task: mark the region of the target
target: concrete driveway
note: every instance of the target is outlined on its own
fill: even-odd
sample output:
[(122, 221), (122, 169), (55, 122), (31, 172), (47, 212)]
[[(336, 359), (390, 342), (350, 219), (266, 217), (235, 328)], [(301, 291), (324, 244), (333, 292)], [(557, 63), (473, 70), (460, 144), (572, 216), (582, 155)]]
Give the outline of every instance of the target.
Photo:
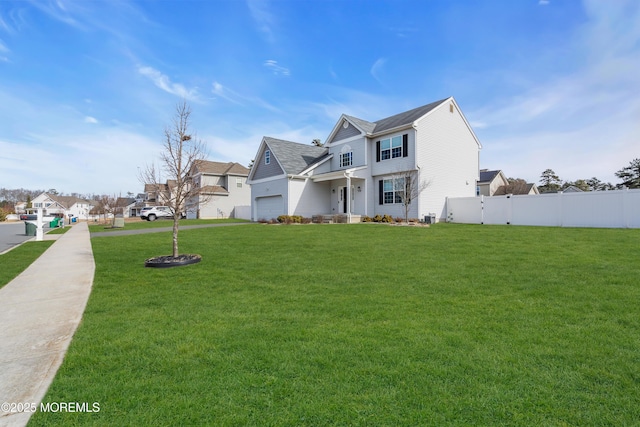
[(1, 254), (24, 242), (35, 237), (32, 236), (25, 236), (25, 223), (21, 221), (19, 222), (0, 222), (0, 254)]

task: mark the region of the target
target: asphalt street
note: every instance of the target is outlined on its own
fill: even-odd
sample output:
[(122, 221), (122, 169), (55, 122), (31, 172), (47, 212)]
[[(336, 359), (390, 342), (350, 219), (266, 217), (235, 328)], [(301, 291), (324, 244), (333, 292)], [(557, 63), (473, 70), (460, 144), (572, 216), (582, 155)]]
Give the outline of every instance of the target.
[(25, 223), (21, 221), (19, 222), (0, 222), (0, 254), (1, 254), (26, 241), (33, 238), (33, 236), (25, 236)]

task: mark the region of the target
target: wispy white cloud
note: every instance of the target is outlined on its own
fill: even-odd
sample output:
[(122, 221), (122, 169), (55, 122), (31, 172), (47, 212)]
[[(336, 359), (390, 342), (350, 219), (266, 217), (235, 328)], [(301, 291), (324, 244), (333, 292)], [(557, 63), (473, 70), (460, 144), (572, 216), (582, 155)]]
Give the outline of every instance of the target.
[(30, 4), (46, 14), (50, 17), (73, 27), (77, 29), (86, 31), (91, 27), (79, 20), (74, 17), (75, 12), (77, 12), (81, 4), (76, 2), (72, 8), (70, 2), (63, 0), (46, 0), (44, 1), (32, 1)]
[(93, 117), (89, 116), (86, 116), (84, 120), (85, 123), (94, 124), (95, 124), (99, 123), (97, 119)]
[(550, 1), (548, 0), (539, 0), (538, 4), (544, 6), (549, 5)]
[(380, 58), (375, 61), (370, 70), (370, 74), (374, 77), (374, 79), (380, 83), (382, 83), (381, 76), (381, 74), (385, 65), (388, 59), (384, 58)]
[[(97, 127), (92, 133), (81, 132), (77, 129), (65, 132), (61, 129), (45, 134), (33, 134), (29, 137), (40, 142), (36, 144), (0, 139), (0, 153), (14, 153), (12, 154), (0, 154), (0, 171), (20, 177), (20, 185), (26, 188), (55, 188), (61, 192), (71, 192), (105, 194), (139, 192), (140, 184), (137, 178), (138, 167), (143, 167), (145, 159), (153, 160), (160, 149), (159, 145), (142, 135), (122, 129)], [(51, 175), (51, 166), (66, 173)]]
[(146, 66), (138, 66), (138, 72), (149, 79), (159, 88), (166, 92), (191, 101), (198, 101), (198, 94), (197, 89), (188, 89), (182, 84), (176, 83), (172, 83), (169, 77), (154, 68)]
[(269, 6), (269, 2), (265, 0), (247, 0), (247, 5), (251, 15), (257, 26), (258, 31), (261, 32), (269, 43), (275, 43), (275, 36), (272, 28), (277, 25), (275, 15), (271, 13)]
[(248, 105), (255, 106), (274, 112), (281, 112), (278, 108), (258, 97), (255, 97), (243, 95), (227, 87), (216, 81), (212, 85), (212, 92), (215, 96), (226, 100), (234, 104), (242, 106)]
[(0, 38), (0, 61), (7, 62), (9, 62), (9, 58), (4, 54), (8, 54), (10, 53), (10, 49), (6, 47), (6, 46)]
[(633, 0), (602, 4), (596, 0), (587, 0), (583, 3), (589, 20), (575, 36), (572, 49), (586, 59), (571, 72), (540, 81), (523, 92), (490, 104), (480, 110), (467, 113), (471, 122), (482, 124), (475, 127), (483, 142), (482, 162), (484, 167), (508, 169), (507, 174), (521, 174), (531, 180), (537, 180), (540, 172), (550, 166), (564, 179), (588, 178), (594, 175), (603, 180), (617, 182), (614, 172), (624, 166), (633, 158), (638, 157), (637, 136), (640, 131), (640, 100), (629, 94), (640, 92), (640, 4)]
[(277, 75), (288, 76), (291, 74), (289, 69), (285, 67), (280, 66), (277, 61), (273, 60), (266, 60), (263, 64), (266, 68), (270, 70), (273, 74)]
[(240, 100), (242, 97), (233, 91), (227, 88), (218, 82), (217, 81), (212, 84), (212, 93), (216, 96), (224, 99), (230, 102), (241, 105), (243, 104)]

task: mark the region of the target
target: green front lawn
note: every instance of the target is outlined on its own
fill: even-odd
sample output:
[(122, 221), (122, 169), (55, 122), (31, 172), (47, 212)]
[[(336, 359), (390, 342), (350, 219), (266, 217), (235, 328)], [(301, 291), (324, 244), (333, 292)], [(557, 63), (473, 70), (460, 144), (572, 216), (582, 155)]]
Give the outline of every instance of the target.
[(0, 256), (0, 289), (16, 277), (24, 270), (52, 245), (55, 242), (50, 240), (49, 241), (27, 242)]
[(172, 269), (144, 269), (144, 258), (171, 253), (170, 232), (92, 240), (97, 269), (93, 290), (84, 317), (63, 364), (43, 402), (99, 402), (100, 413), (37, 413), (29, 425), (202, 425), (311, 426), (336, 425), (390, 426), (443, 425), (635, 425), (640, 418), (640, 295), (639, 230), (571, 229), (532, 227), (441, 225), (419, 228), (364, 224), (343, 225), (270, 226), (253, 225), (181, 231), (181, 251), (203, 255), (201, 264)]
[[(126, 222), (124, 228), (111, 228), (110, 224), (95, 224), (89, 223), (89, 231), (93, 233), (107, 231), (130, 230), (146, 229), (168, 227), (173, 227), (173, 220), (161, 219), (153, 221), (148, 221), (140, 219), (141, 220)], [(243, 219), (226, 218), (224, 219), (192, 219), (194, 220), (185, 219), (179, 221), (180, 226), (198, 225), (209, 224), (224, 223), (247, 222), (251, 222)]]

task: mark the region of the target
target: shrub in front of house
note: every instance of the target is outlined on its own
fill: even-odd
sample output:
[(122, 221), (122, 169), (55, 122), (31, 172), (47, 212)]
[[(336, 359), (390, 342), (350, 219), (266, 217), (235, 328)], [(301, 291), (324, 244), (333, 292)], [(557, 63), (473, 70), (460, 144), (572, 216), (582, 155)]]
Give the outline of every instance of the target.
[(289, 224), (296, 223), (303, 223), (303, 217), (299, 215), (281, 215), (277, 217), (278, 224), (279, 223)]

